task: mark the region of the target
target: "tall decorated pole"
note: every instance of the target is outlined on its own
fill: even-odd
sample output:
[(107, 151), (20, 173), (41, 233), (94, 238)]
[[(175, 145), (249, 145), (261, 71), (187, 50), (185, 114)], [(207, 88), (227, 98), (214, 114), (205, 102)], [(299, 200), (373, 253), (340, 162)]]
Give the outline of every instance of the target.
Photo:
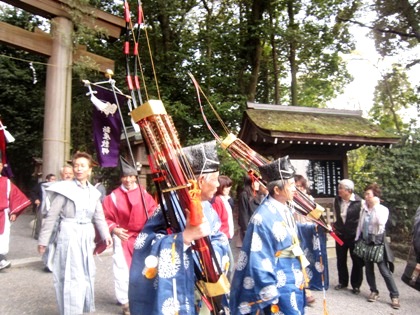
[[(189, 161), (184, 152), (179, 140), (178, 133), (160, 98), (152, 57), (149, 44), (149, 55), (153, 69), (158, 99), (149, 99), (145, 84), (141, 89), (137, 69), (140, 68), (140, 75), (144, 78), (140, 59), (138, 37), (133, 33), (142, 31), (144, 21), (143, 10), (139, 1), (137, 22), (134, 26), (130, 16), (128, 1), (124, 1), (124, 10), (126, 25), (125, 41), (123, 50), (126, 58), (126, 80), (130, 94), (128, 98), (130, 102), (129, 109), (132, 121), (141, 132), (148, 154), (148, 158), (160, 205), (166, 221), (166, 231), (168, 235), (182, 232), (186, 228), (187, 214), (190, 226), (198, 226), (203, 223), (204, 217), (200, 188)], [(201, 294), (202, 300), (213, 314), (227, 314), (228, 310), (224, 307), (222, 301), (226, 299), (230, 289), (230, 285), (226, 275), (228, 265), (221, 266), (215, 255), (215, 251), (209, 237), (204, 237), (192, 243), (194, 259), (190, 262), (193, 266), (196, 291)], [(98, 102), (97, 92), (93, 91), (91, 85), (96, 85), (85, 80), (85, 85), (90, 89), (89, 94), (96, 108), (104, 108), (108, 112), (109, 105), (102, 99)], [(183, 294), (184, 287), (178, 285), (174, 277), (172, 286), (173, 294), (172, 301), (177, 301)], [(143, 276), (152, 281), (156, 281), (156, 272), (146, 271)], [(115, 85), (115, 81), (110, 79), (111, 91), (119, 91)], [(133, 59), (135, 70), (130, 67)], [(117, 94), (114, 102), (119, 105)], [(148, 42), (147, 32), (145, 28), (146, 38)], [(103, 109), (101, 115), (106, 115)], [(172, 251), (179, 250), (174, 247)]]
[[(217, 113), (214, 108), (205, 95), (194, 76), (190, 73), (189, 75), (193, 82), (196, 90), (201, 112), (204, 120), (208, 128), (215, 138), (221, 145), (221, 147), (229, 153), (239, 164), (244, 170), (246, 170), (253, 180), (258, 180), (262, 185), (266, 185), (261, 179), (259, 172), (258, 167), (269, 163), (269, 160), (262, 156), (252, 149), (245, 143), (228, 130), (226, 126)], [(339, 245), (343, 245), (343, 241), (337, 236), (330, 225), (326, 221), (323, 215), (325, 211), (323, 207), (310, 198), (304, 193), (299, 190), (297, 190), (293, 198), (293, 206), (299, 213), (325, 229)], [(204, 95), (209, 105), (222, 125), (227, 134), (225, 138), (220, 137), (213, 129), (209, 123), (204, 112), (204, 107), (201, 100), (201, 95)]]

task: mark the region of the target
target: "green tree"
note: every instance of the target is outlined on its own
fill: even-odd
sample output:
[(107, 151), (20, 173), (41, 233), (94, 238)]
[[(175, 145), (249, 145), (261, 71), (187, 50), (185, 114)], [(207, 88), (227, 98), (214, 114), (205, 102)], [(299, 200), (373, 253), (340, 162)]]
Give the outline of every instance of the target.
[(420, 156), (420, 130), (417, 128), (407, 133), (408, 137), (400, 144), (391, 149), (378, 148), (370, 149), (365, 164), (362, 169), (364, 175), (364, 184), (376, 182), (382, 186), (384, 203), (389, 207), (391, 211), (390, 216), (391, 220), (389, 225), (391, 234), (396, 241), (408, 241), (410, 236), (413, 218), (416, 210), (420, 204), (420, 197), (418, 193), (420, 189), (420, 170), (419, 166)]
[[(4, 45), (0, 45), (0, 76), (1, 80), (0, 89), (0, 113), (3, 124), (7, 126), (16, 141), (7, 145), (7, 155), (17, 184), (24, 190), (28, 190), (34, 182), (31, 180), (33, 169), (33, 157), (41, 157), (42, 141), (44, 93), (46, 70), (46, 57), (34, 56), (27, 52), (15, 49)], [(41, 25), (43, 21), (23, 11), (7, 7), (1, 7), (0, 20), (7, 23), (30, 30)]]
[[(417, 107), (420, 102), (419, 95), (415, 92), (410, 83), (404, 70), (394, 65), (392, 71), (383, 75), (381, 80), (379, 80), (374, 93), (374, 103), (369, 113), (373, 121), (378, 123), (382, 128), (387, 129), (396, 130), (401, 136), (409, 127), (411, 123), (403, 121), (403, 111), (413, 107)], [(414, 117), (414, 123), (419, 119)]]

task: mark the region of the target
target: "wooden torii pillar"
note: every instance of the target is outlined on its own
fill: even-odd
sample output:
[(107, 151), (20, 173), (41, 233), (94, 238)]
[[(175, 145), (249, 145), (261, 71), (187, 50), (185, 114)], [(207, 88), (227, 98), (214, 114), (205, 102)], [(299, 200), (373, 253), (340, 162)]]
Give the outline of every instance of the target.
[[(43, 175), (50, 173), (58, 174), (60, 169), (70, 157), (71, 102), (72, 86), (72, 65), (80, 59), (87, 57), (94, 61), (98, 69), (103, 72), (109, 69), (114, 70), (114, 61), (88, 52), (82, 47), (73, 47), (71, 36), (74, 26), (69, 11), (81, 9), (68, 7), (66, 0), (0, 0), (39, 16), (51, 19), (51, 35), (35, 32), (30, 32), (0, 21), (0, 42), (9, 45), (35, 53), (49, 57), (47, 69), (46, 90), (44, 114), (43, 161)], [(90, 7), (85, 7), (81, 12), (89, 12), (90, 16), (83, 16), (81, 23), (106, 33), (111, 38), (119, 38), (121, 31), (125, 26), (124, 19)]]

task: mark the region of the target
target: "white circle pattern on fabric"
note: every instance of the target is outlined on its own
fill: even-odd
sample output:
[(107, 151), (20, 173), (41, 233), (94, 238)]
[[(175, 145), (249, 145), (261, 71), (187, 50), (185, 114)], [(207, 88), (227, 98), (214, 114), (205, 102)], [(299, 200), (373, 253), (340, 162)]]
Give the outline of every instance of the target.
[(285, 272), (282, 270), (278, 270), (276, 274), (277, 280), (277, 286), (278, 288), (282, 287), (286, 284), (287, 278)]
[(320, 238), (316, 236), (315, 236), (313, 240), (313, 249), (316, 250), (321, 250)]
[(189, 269), (190, 263), (189, 257), (185, 251), (183, 254), (184, 263), (184, 267), (186, 270)]
[(285, 240), (288, 234), (286, 229), (282, 222), (278, 221), (275, 221), (272, 227), (272, 232), (274, 237), (278, 242), (283, 241)]
[(147, 233), (140, 233), (137, 237), (134, 244), (134, 248), (136, 249), (140, 249), (144, 247), (146, 239), (147, 239), (148, 235)]
[(316, 262), (315, 265), (315, 269), (320, 273), (322, 273), (324, 270), (324, 265), (319, 262)]
[(261, 251), (263, 246), (261, 238), (258, 234), (254, 232), (252, 235), (251, 246), (250, 250), (254, 252), (257, 252)]
[(257, 225), (257, 226), (262, 224), (263, 220), (262, 216), (260, 215), (262, 214), (256, 213), (251, 217), (251, 220), (250, 220), (252, 224)]
[(303, 274), (300, 268), (295, 268), (295, 267), (292, 263), (292, 269), (294, 276), (295, 281), (295, 285), (298, 289), (301, 286), (304, 280), (303, 278)]
[(278, 294), (277, 288), (273, 285), (269, 285), (269, 286), (264, 287), (260, 290), (259, 294), (260, 298), (264, 301), (267, 301), (272, 299), (276, 297)]
[(242, 302), (238, 307), (240, 314), (247, 314), (251, 313), (251, 307), (248, 302)]
[(273, 273), (274, 271), (272, 263), (269, 258), (266, 258), (261, 261), (261, 265), (264, 270), (268, 272)]
[(163, 315), (173, 315), (177, 314), (180, 310), (180, 306), (179, 301), (175, 301), (172, 296), (163, 302), (161, 310)]
[(255, 285), (255, 282), (253, 278), (251, 277), (244, 277), (243, 282), (243, 287), (248, 290), (253, 289)]
[(237, 262), (236, 267), (237, 270), (239, 271), (243, 270), (246, 266), (248, 261), (248, 257), (246, 253), (244, 251), (240, 251)]
[(159, 266), (158, 271), (159, 277), (164, 278), (170, 278), (174, 277), (179, 270), (180, 268), (181, 263), (179, 254), (175, 251), (174, 253), (170, 248), (165, 248), (160, 251), (159, 262)]

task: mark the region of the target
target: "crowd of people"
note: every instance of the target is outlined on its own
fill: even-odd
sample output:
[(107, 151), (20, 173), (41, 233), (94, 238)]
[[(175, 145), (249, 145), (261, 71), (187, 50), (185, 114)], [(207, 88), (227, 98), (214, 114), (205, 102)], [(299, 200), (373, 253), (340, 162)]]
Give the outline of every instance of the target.
[[(203, 216), (202, 224), (192, 224), (189, 208), (181, 212), (182, 229), (174, 231), (168, 226), (168, 219), (163, 203), (158, 201), (138, 182), (138, 170), (124, 159), (120, 159), (120, 177), (121, 185), (106, 195), (90, 183), (94, 162), (92, 156), (84, 152), (74, 154), (71, 165), (65, 165), (60, 172), (60, 181), (55, 181), (55, 174), (48, 174), (45, 181), (36, 186), (31, 197), (36, 209), (39, 226), (35, 234), (47, 270), (52, 272), (59, 314), (81, 314), (95, 311), (94, 287), (95, 271), (94, 253), (99, 253), (107, 248), (113, 247), (113, 269), (116, 300), (121, 304), (123, 315), (136, 314), (209, 314), (216, 309), (221, 314), (304, 314), (304, 307), (316, 302), (309, 289), (320, 289), (313, 274), (320, 269), (317, 255), (326, 261), (326, 236), (309, 217), (303, 217), (295, 208), (293, 201), (297, 188), (311, 198), (307, 178), (297, 174), (288, 157), (282, 157), (258, 168), (262, 178), (245, 176), (235, 202), (230, 193), (234, 183), (228, 176), (219, 174), (219, 162), (214, 143), (207, 143), (183, 148), (196, 179)], [(377, 184), (369, 184), (364, 191), (364, 199), (358, 197), (352, 180), (344, 179), (338, 182), (338, 193), (334, 201), (334, 217), (333, 230), (344, 244), (336, 244), (338, 283), (334, 286), (334, 290), (344, 290), (350, 285), (353, 293), (358, 296), (363, 279), (363, 268), (370, 291), (367, 301), (376, 302), (379, 297), (374, 270), (376, 265), (388, 289), (392, 308), (400, 309), (399, 292), (393, 277), (393, 256), (386, 239), (386, 225), (390, 212), (381, 202), (381, 190)], [(0, 270), (11, 266), (6, 257), (9, 245), (10, 224), (31, 202), (9, 179), (0, 176)], [(211, 280), (204, 267), (201, 248), (198, 244), (209, 246), (212, 259), (211, 265), (215, 266), (217, 281)], [(369, 248), (381, 248), (383, 253), (374, 258), (362, 256), (355, 249), (362, 243)], [(241, 240), (239, 257), (232, 256), (231, 242), (236, 232)], [(419, 237), (413, 238), (419, 265)], [(328, 278), (328, 269), (321, 268), (323, 282)], [(353, 263), (348, 267), (348, 255)], [(239, 228), (235, 233), (235, 219)], [(0, 174), (3, 166), (0, 158)]]

